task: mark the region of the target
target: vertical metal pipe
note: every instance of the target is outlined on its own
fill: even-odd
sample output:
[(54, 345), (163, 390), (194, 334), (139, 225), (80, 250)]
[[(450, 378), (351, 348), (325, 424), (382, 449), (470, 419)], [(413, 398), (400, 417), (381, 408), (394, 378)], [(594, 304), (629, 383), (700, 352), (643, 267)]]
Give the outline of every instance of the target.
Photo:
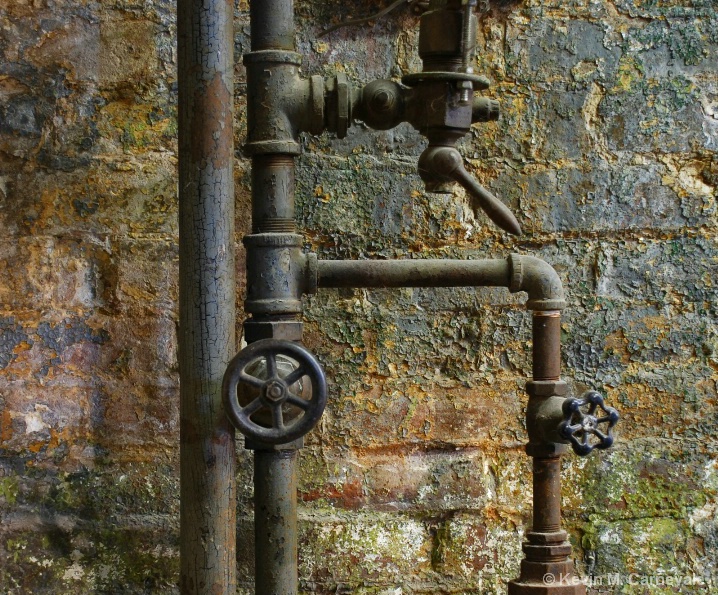
[(298, 572), (297, 563), (297, 450), (256, 450), (254, 483), (255, 493), (255, 595), (296, 595), (298, 590), (297, 581)]
[(527, 534), (523, 549), (525, 557), (521, 562), (520, 578), (508, 582), (508, 595), (586, 595), (586, 586), (575, 578), (570, 544), (565, 531), (561, 530), (561, 486), (560, 479), (561, 455), (565, 450), (565, 445), (545, 438), (545, 432), (532, 432), (531, 425), (546, 423), (545, 419), (533, 417), (545, 400), (560, 396), (560, 333), (560, 312), (556, 310), (534, 311), (533, 322), (533, 380), (527, 412), (527, 423), (530, 435), (540, 438), (527, 444), (527, 453), (533, 457), (533, 527)]
[(560, 531), (561, 519), (560, 457), (547, 458), (541, 457), (535, 457), (533, 461), (533, 522), (532, 533), (555, 533)]
[(180, 494), (180, 588), (182, 594), (231, 595), (236, 592), (236, 544), (235, 453), (234, 431), (224, 413), (221, 400), (222, 377), (228, 362), (235, 350), (235, 315), (233, 145), (232, 93), (233, 85), (233, 5), (225, 0), (178, 0), (179, 160), (180, 326), (179, 330), (180, 400)]
[[(533, 463), (533, 533), (554, 533), (560, 531), (561, 515), (560, 456), (545, 457), (536, 452)], [(561, 316), (560, 311), (552, 310), (548, 311), (533, 311), (533, 369), (532, 373), (534, 381), (556, 381), (560, 380), (561, 364)]]
[(288, 50), (293, 51), (295, 47), (294, 10), (293, 0), (251, 0), (250, 5), (251, 33), (251, 51), (272, 50)]
[[(294, 250), (299, 250), (302, 238), (293, 234), (295, 227), (295, 155), (300, 153), (294, 126), (287, 126), (285, 131), (262, 115), (277, 113), (278, 93), (291, 93), (292, 89), (279, 86), (276, 93), (268, 93), (261, 106), (255, 106), (248, 112), (248, 146), (252, 152), (252, 216), (253, 235), (246, 236), (247, 255), (248, 311), (252, 312), (251, 324), (259, 319), (275, 322), (292, 319), (301, 313), (301, 287), (293, 285), (288, 274), (290, 270), (283, 259)], [(254, 488), (255, 492), (255, 595), (296, 595), (298, 591), (297, 510), (297, 444), (280, 449), (258, 444), (247, 445), (255, 450)], [(292, 0), (250, 0), (251, 52), (244, 62), (253, 65), (248, 71), (248, 94), (259, 93), (270, 78), (282, 78), (281, 72), (289, 66), (298, 68), (298, 57), (288, 54), (295, 49), (294, 9)], [(275, 288), (280, 288), (281, 298), (276, 295)]]
[(296, 228), (295, 221), (295, 162), (293, 156), (282, 154), (265, 154), (252, 157), (252, 227), (254, 233), (271, 233), (294, 232)]
[(558, 380), (560, 376), (561, 357), (560, 352), (561, 344), (560, 340), (561, 316), (559, 311), (536, 311), (533, 315), (533, 379), (538, 381), (549, 380)]

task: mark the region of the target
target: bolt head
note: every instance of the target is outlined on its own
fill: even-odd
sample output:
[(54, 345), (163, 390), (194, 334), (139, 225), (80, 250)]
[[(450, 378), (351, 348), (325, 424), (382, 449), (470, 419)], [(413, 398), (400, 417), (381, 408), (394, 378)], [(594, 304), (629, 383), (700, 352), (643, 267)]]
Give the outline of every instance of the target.
[(380, 89), (371, 97), (371, 106), (375, 111), (382, 112), (388, 111), (394, 106), (395, 100), (394, 96), (387, 89)]
[(277, 381), (270, 381), (265, 388), (265, 394), (266, 398), (273, 402), (279, 402), (285, 397), (286, 393), (286, 387), (281, 383)]

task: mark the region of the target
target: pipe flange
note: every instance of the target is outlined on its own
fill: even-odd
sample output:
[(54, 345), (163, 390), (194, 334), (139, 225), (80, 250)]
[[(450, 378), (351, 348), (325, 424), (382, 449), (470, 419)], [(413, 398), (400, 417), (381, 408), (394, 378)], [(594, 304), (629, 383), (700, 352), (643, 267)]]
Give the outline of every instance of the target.
[(566, 309), (566, 301), (564, 300), (552, 299), (540, 300), (528, 300), (526, 304), (526, 309), (534, 311), (560, 311)]
[(337, 105), (336, 124), (336, 134), (339, 139), (345, 138), (348, 132), (350, 116), (349, 85), (346, 74), (342, 73), (337, 73), (336, 78), (335, 89)]
[(257, 316), (298, 315), (302, 310), (302, 303), (300, 299), (292, 298), (278, 298), (271, 298), (261, 299), (253, 298), (244, 300), (244, 306), (245, 312)]
[(568, 386), (566, 382), (561, 380), (555, 381), (539, 381), (534, 380), (526, 382), (525, 391), (531, 396), (536, 397), (564, 396), (568, 394)]
[(256, 141), (250, 142), (244, 145), (245, 152), (249, 155), (273, 154), (277, 153), (293, 155), (300, 155), (301, 151), (301, 146), (298, 142), (290, 140), (285, 140), (281, 141)]
[(318, 281), (319, 275), (318, 268), (318, 261), (317, 254), (311, 252), (306, 254), (305, 283), (303, 294), (309, 295), (317, 293), (318, 289)]
[(345, 73), (339, 72), (331, 79), (326, 83), (326, 126), (329, 131), (334, 133), (341, 139), (346, 137), (351, 122), (352, 116), (351, 86)]
[(564, 559), (570, 555), (572, 550), (570, 543), (564, 542), (565, 543), (553, 544), (535, 545), (528, 543), (523, 544), (522, 549), (525, 554), (530, 558), (533, 553), (533, 556), (542, 559), (541, 556), (559, 559)]
[(314, 75), (310, 77), (310, 88), (311, 104), (309, 118), (309, 133), (315, 135), (321, 134), (325, 128), (325, 85), (324, 78), (320, 75)]
[(299, 234), (289, 233), (259, 233), (244, 236), (242, 242), (247, 248), (256, 247), (302, 247), (303, 236)]

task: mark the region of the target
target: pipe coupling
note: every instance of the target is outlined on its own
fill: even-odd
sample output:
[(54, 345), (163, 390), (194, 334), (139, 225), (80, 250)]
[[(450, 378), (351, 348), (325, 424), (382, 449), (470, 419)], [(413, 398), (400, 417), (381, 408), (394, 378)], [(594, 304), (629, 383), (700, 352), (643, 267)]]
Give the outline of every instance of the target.
[(358, 93), (354, 90), (345, 73), (339, 71), (333, 78), (326, 81), (325, 109), (326, 117), (326, 129), (330, 132), (335, 133), (339, 139), (345, 138), (352, 123), (356, 104), (358, 100)]
[(526, 423), (529, 440), (527, 447), (527, 453), (532, 456), (556, 456), (568, 451), (567, 442), (559, 433), (558, 426), (564, 416), (563, 407), (568, 390), (567, 383), (560, 381), (529, 381), (526, 386), (529, 397), (526, 415)]
[(301, 58), (299, 53), (283, 50), (263, 50), (249, 53), (244, 56), (244, 62), (247, 69), (248, 129), (246, 151), (251, 155), (274, 153), (296, 155), (300, 154), (299, 133), (321, 134), (325, 128), (325, 83), (323, 77), (316, 75), (306, 79), (300, 74)]
[(247, 251), (247, 296), (245, 302), (245, 311), (258, 316), (298, 315), (302, 313), (301, 295), (316, 292), (317, 267), (316, 255), (303, 253), (303, 238), (300, 234), (282, 233), (263, 233), (245, 236), (243, 241)]

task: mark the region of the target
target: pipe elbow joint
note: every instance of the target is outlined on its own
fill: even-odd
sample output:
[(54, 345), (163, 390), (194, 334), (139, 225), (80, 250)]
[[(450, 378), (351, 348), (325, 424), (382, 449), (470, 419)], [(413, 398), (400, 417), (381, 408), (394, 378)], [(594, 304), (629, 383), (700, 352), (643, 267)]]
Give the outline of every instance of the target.
[(511, 274), (511, 283), (509, 288), (511, 292), (525, 291), (528, 295), (527, 309), (540, 311), (559, 310), (564, 309), (566, 305), (563, 287), (561, 280), (554, 268), (541, 259), (531, 256), (512, 254), (509, 259)]

